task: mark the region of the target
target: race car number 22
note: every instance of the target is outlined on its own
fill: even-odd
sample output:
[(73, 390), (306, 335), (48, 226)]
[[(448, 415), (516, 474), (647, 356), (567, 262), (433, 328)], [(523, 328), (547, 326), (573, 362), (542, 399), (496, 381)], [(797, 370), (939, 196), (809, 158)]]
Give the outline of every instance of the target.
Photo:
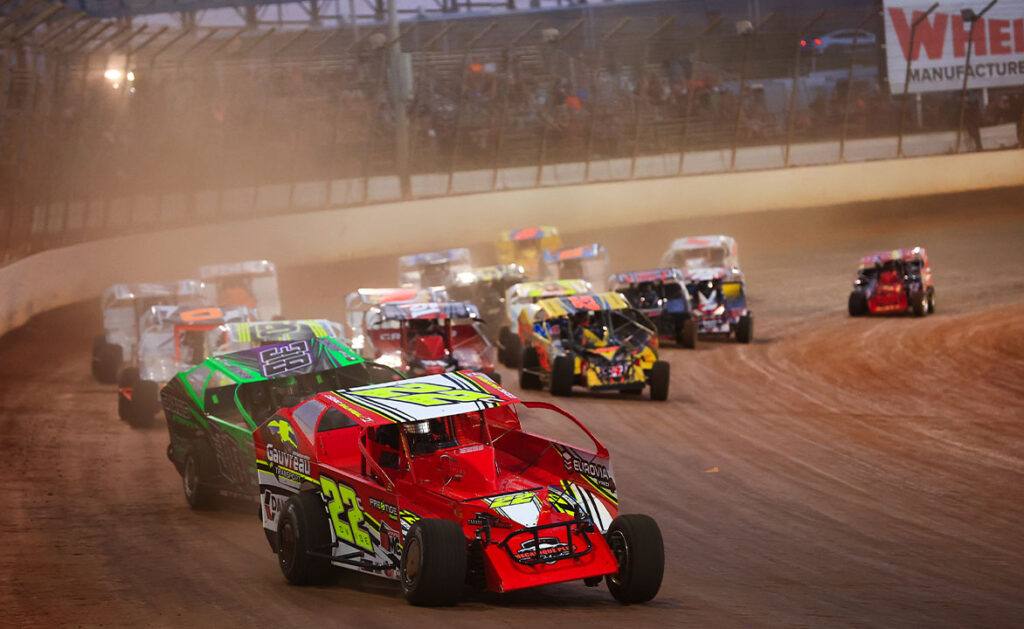
[(328, 497), (328, 509), (335, 533), (338, 539), (372, 552), (373, 548), (371, 536), (362, 528), (364, 521), (363, 513), (358, 505), (358, 496), (352, 488), (344, 484), (339, 484), (327, 476), (321, 475), (320, 481), (323, 492)]

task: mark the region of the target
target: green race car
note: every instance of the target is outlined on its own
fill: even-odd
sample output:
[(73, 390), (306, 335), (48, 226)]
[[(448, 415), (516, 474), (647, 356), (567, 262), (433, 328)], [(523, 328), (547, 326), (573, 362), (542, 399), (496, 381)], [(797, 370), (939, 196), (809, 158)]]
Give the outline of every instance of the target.
[(257, 478), (252, 439), (253, 430), (280, 408), (293, 406), (319, 392), (403, 379), (402, 373), (388, 367), (366, 361), (335, 338), (325, 337), (285, 342), (211, 357), (194, 367), (178, 374), (161, 390), (160, 401), (166, 416), (170, 439), (167, 455), (182, 477), (186, 500), (194, 509), (210, 506), (217, 496), (247, 499), (257, 496)]

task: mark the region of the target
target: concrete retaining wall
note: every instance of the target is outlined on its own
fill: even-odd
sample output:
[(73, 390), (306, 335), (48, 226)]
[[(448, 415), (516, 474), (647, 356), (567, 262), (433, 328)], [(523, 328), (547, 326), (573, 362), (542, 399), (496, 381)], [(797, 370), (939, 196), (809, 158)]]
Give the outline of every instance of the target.
[(811, 207), (1024, 185), (1024, 150), (749, 172), (519, 190), (325, 211), (165, 231), (93, 242), (36, 254), (0, 269), (0, 334), (15, 327), (36, 313), (98, 296), (107, 285), (120, 282), (151, 281), (189, 277), (202, 264), (264, 257), (284, 266), (423, 251), (490, 242), (499, 230), (534, 224), (554, 224), (570, 235), (575, 228), (605, 228), (700, 216)]

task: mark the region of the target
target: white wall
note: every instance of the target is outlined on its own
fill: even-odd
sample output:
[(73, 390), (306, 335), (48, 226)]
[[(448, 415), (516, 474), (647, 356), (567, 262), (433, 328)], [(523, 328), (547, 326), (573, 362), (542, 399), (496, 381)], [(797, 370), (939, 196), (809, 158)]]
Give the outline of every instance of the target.
[(0, 333), (16, 327), (38, 312), (98, 296), (110, 283), (175, 279), (191, 276), (201, 264), (265, 257), (285, 266), (473, 245), (492, 241), (497, 231), (535, 224), (555, 224), (569, 235), (576, 229), (603, 228), (699, 216), (809, 207), (1024, 185), (1024, 151), (1019, 150), (762, 171), (556, 187), (478, 194), (299, 214), (165, 231), (93, 242), (39, 253), (0, 269)]

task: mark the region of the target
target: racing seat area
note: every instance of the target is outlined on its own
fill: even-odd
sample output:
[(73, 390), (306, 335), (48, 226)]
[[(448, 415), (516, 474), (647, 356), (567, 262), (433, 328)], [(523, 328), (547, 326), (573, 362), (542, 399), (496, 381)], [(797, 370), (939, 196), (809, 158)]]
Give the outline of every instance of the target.
[(439, 360), (444, 358), (447, 354), (444, 338), (436, 334), (428, 334), (430, 335), (417, 336), (413, 342), (413, 357), (420, 360)]

